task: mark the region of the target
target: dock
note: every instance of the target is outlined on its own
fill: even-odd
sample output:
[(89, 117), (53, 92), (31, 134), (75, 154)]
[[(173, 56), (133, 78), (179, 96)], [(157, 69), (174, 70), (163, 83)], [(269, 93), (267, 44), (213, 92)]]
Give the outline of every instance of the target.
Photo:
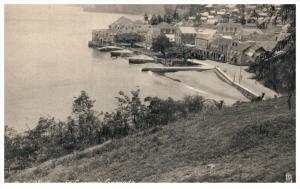
[(161, 67), (159, 68), (142, 68), (142, 71), (145, 72), (149, 71), (156, 72), (164, 73), (165, 72), (169, 72), (186, 71), (197, 71), (202, 72), (200, 71), (205, 71), (213, 69), (214, 68), (206, 67)]
[(134, 64), (140, 64), (147, 63), (151, 63), (155, 62), (155, 59), (149, 56), (143, 55), (136, 55), (138, 56), (130, 57), (129, 59), (129, 63)]

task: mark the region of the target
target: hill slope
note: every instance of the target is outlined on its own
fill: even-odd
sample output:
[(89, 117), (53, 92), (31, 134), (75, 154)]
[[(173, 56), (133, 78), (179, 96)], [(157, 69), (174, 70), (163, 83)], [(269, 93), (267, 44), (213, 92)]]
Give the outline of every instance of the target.
[(290, 172), (295, 178), (295, 110), (289, 111), (285, 98), (279, 98), (254, 104), (246, 103), (204, 115), (193, 115), (186, 119), (165, 126), (143, 131), (125, 138), (119, 139), (88, 149), (83, 153), (72, 154), (57, 160), (51, 160), (35, 167), (18, 172), (9, 177), (5, 182), (35, 182), (39, 181), (50, 182), (80, 181), (87, 182), (102, 182), (106, 181), (117, 182), (242, 182), (285, 182), (285, 173)]

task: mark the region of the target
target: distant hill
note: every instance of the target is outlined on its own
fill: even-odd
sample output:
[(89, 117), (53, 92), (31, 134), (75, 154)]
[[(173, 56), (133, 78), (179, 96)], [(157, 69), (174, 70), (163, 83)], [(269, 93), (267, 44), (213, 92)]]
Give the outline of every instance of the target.
[(206, 114), (197, 114), (162, 127), (157, 127), (139, 132), (121, 139), (114, 139), (103, 144), (89, 148), (81, 152), (73, 153), (57, 159), (50, 160), (34, 167), (11, 174), (5, 182), (34, 182), (38, 181), (49, 182), (81, 181), (88, 182), (128, 182), (132, 181), (137, 182), (285, 182), (285, 173), (290, 172), (295, 179), (295, 146), (296, 142), (295, 133), (295, 109), (288, 111), (287, 98), (283, 97), (256, 103), (245, 103)]
[(163, 14), (165, 11), (165, 5), (138, 5), (130, 4), (132, 5), (126, 4), (119, 4), (117, 5), (84, 5), (83, 7), (85, 11), (100, 12), (118, 13), (135, 14), (136, 14), (140, 15), (145, 13), (145, 12), (149, 14)]

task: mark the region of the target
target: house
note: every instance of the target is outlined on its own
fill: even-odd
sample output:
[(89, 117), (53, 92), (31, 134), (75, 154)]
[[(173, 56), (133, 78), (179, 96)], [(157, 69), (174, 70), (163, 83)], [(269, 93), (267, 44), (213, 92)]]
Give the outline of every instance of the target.
[(209, 45), (209, 44), (213, 39), (216, 33), (216, 30), (212, 29), (205, 29), (198, 31), (198, 32), (195, 39), (195, 45), (197, 49), (205, 51), (208, 49)]
[(246, 28), (253, 28), (253, 29), (257, 28), (256, 20), (252, 20), (252, 18), (250, 19), (248, 19), (246, 23), (245, 23), (243, 27)]
[(255, 39), (255, 38), (257, 35), (261, 35), (263, 34), (262, 30), (261, 30), (257, 28), (243, 28), (238, 35), (239, 35), (239, 40), (242, 41), (247, 41)]
[(218, 34), (225, 35), (236, 35), (236, 34), (240, 33), (241, 29), (242, 29), (242, 25), (240, 23), (236, 23), (231, 22), (227, 23), (219, 23), (217, 26), (217, 30)]
[(210, 10), (209, 13), (211, 15), (215, 15), (216, 13), (216, 11), (214, 10)]
[(218, 23), (228, 23), (229, 21), (229, 16), (227, 15), (218, 15), (214, 18), (216, 18)]
[(269, 52), (273, 51), (276, 46), (278, 42), (276, 41), (258, 41), (257, 40), (256, 45), (261, 47), (265, 49), (265, 50)]
[(245, 60), (244, 64), (249, 65), (255, 63), (257, 59), (264, 55), (264, 54), (266, 51), (263, 47), (258, 45), (254, 45), (249, 48), (244, 52), (246, 57), (244, 60)]
[(195, 42), (195, 39), (197, 32), (196, 28), (194, 27), (178, 27), (175, 33), (175, 43), (178, 44), (192, 44), (192, 46)]
[(98, 46), (102, 46), (106, 45), (111, 44), (114, 42), (114, 36), (115, 36), (112, 30), (108, 29), (96, 29), (98, 30), (93, 30), (92, 33), (92, 39), (93, 43), (97, 45)]
[(141, 20), (132, 21), (132, 20), (126, 17), (123, 16), (121, 17), (110, 25), (109, 24), (109, 29), (111, 29), (114, 33), (118, 34), (125, 33), (137, 33), (142, 35), (146, 35), (147, 32), (151, 26), (152, 25), (150, 25), (146, 23)]
[(202, 12), (204, 13), (200, 13), (201, 17), (208, 17), (209, 15), (209, 13), (207, 12)]
[(224, 11), (219, 11), (215, 14), (220, 15), (225, 15), (227, 13)]
[(118, 33), (130, 33), (135, 30), (135, 26), (136, 27), (133, 21), (126, 17), (123, 16), (121, 17), (117, 20), (111, 24), (109, 25), (109, 29), (110, 29), (115, 32)]
[(153, 39), (157, 38), (159, 35), (163, 34), (167, 37), (169, 38), (170, 42), (175, 42), (175, 37), (176, 27), (169, 24), (165, 22), (163, 22), (157, 25), (154, 25), (149, 28), (145, 38), (146, 40), (146, 44), (145, 42), (146, 48), (150, 48), (152, 45)]
[(212, 40), (213, 40), (216, 33), (216, 30), (214, 29), (206, 29), (208, 28), (204, 29), (199, 31), (198, 32), (195, 39), (195, 48), (199, 56), (199, 58), (203, 58), (204, 59), (208, 58), (209, 52), (209, 46)]
[(239, 44), (230, 47), (230, 49), (228, 61), (230, 64), (241, 65), (248, 65), (248, 58), (246, 54), (246, 51), (254, 44), (248, 43), (237, 43)]
[(215, 39), (211, 41), (209, 48), (209, 53), (208, 58), (214, 60), (218, 61), (227, 62), (228, 60), (229, 55), (229, 51), (231, 47), (237, 45), (237, 43), (235, 40), (228, 38), (218, 37)]
[(208, 24), (214, 25), (218, 23), (218, 18), (210, 18), (205, 22)]
[(145, 47), (146, 49), (150, 49), (152, 45), (153, 40), (159, 36), (160, 34), (161, 36), (161, 32), (160, 29), (156, 27), (151, 27), (153, 28), (150, 28), (146, 35), (145, 40)]

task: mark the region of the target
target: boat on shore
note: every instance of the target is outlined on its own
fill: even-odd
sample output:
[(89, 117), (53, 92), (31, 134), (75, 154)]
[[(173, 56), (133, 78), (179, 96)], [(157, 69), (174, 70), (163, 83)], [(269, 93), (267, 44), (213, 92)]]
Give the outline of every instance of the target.
[(115, 46), (103, 46), (105, 47), (101, 47), (95, 48), (100, 51), (107, 52), (112, 51), (123, 50), (123, 48)]
[(120, 56), (121, 57), (129, 57), (134, 55), (135, 54), (131, 51), (126, 49), (123, 50), (111, 51), (111, 57), (116, 57)]
[(139, 55), (132, 57), (129, 58), (129, 63), (132, 64), (140, 64), (147, 63), (151, 63), (155, 62), (155, 59), (149, 56), (141, 54), (142, 55)]

